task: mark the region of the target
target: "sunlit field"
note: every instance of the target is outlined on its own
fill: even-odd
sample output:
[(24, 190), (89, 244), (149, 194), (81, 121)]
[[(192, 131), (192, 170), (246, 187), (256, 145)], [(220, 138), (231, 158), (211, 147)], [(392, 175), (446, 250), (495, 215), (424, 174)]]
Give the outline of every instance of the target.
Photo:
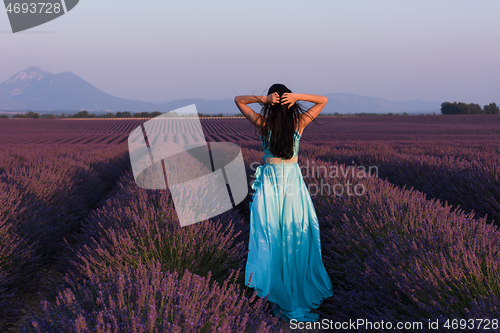
[[(132, 130), (147, 120), (59, 119), (0, 119), (0, 329), (9, 332), (293, 332), (290, 324), (273, 316), (266, 300), (256, 296), (243, 282), (248, 247), (251, 191), (250, 187), (256, 167), (263, 162), (263, 153), (257, 132), (247, 120), (241, 118), (201, 119), (207, 141), (236, 142), (242, 149), (247, 175), (249, 193), (246, 199), (230, 211), (205, 221), (181, 229), (169, 190), (144, 190), (134, 183), (126, 140)], [(359, 320), (392, 323), (392, 331), (397, 332), (396, 322), (423, 323), (414, 332), (445, 332), (473, 327), (490, 332), (498, 330), (500, 315), (500, 176), (500, 115), (393, 116), (319, 117), (305, 129), (300, 145), (299, 162), (319, 219), (323, 261), (334, 286), (334, 295), (315, 310), (331, 324)], [(428, 321), (440, 323), (439, 329), (428, 329)]]

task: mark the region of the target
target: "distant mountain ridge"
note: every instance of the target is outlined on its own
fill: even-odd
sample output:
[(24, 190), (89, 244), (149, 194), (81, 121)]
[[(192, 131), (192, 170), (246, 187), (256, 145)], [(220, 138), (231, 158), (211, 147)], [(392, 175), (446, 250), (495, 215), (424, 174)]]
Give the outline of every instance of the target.
[(409, 112), (440, 112), (440, 107), (442, 102), (414, 100), (404, 101), (393, 101), (386, 99), (370, 97), (359, 95), (344, 93), (332, 93), (324, 95), (329, 99), (326, 107), (325, 105), (325, 110), (328, 114), (327, 108), (336, 110), (330, 112), (349, 113), (359, 113), (364, 112), (368, 113)]
[[(228, 115), (239, 113), (232, 99), (209, 100), (201, 99), (185, 99), (159, 104), (130, 100), (113, 96), (98, 89), (91, 84), (70, 72), (64, 72), (56, 74), (46, 72), (37, 67), (30, 67), (17, 73), (0, 85), (0, 111), (19, 110), (42, 111), (46, 113), (54, 113), (61, 110), (72, 110), (76, 112), (83, 110), (97, 113), (122, 111), (139, 112), (146, 111), (151, 112), (155, 111), (166, 112), (191, 104), (196, 104), (199, 113), (216, 114), (220, 113)], [(392, 101), (385, 99), (342, 93), (325, 94), (330, 99), (322, 113), (359, 113), (364, 112), (371, 113), (406, 112), (411, 113), (428, 112), (439, 112), (441, 102), (416, 100), (410, 101)]]

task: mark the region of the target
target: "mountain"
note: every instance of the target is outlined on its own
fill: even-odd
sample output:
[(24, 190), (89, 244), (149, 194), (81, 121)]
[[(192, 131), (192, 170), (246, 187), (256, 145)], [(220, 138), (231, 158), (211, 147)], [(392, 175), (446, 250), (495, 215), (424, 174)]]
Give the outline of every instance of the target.
[(9, 110), (15, 108), (19, 110), (23, 109), (36, 111), (43, 110), (85, 110), (92, 111), (108, 110), (116, 111), (114, 110), (142, 111), (150, 108), (150, 104), (138, 101), (132, 101), (125, 99), (112, 96), (98, 89), (89, 83), (77, 76), (69, 72), (65, 72), (57, 74), (48, 73), (36, 67), (31, 67), (19, 72), (0, 85), (0, 109)]
[[(232, 99), (211, 100), (197, 99), (186, 99), (160, 104), (156, 104), (119, 98), (103, 92), (84, 80), (70, 72), (65, 72), (57, 74), (46, 72), (37, 67), (29, 67), (13, 76), (0, 85), (0, 110), (8, 111), (17, 110), (43, 111), (47, 113), (58, 111), (76, 111), (85, 110), (97, 113), (111, 111), (150, 112), (154, 111), (167, 112), (191, 104), (196, 104), (198, 112), (209, 114), (232, 114), (239, 113)], [(341, 93), (326, 94), (330, 100), (322, 113), (326, 114), (335, 112), (344, 113), (367, 112), (384, 113), (391, 112), (395, 113), (402, 112), (414, 113), (419, 112), (439, 112), (441, 102), (417, 101), (392, 101), (384, 99)], [(308, 103), (303, 103), (308, 107)]]

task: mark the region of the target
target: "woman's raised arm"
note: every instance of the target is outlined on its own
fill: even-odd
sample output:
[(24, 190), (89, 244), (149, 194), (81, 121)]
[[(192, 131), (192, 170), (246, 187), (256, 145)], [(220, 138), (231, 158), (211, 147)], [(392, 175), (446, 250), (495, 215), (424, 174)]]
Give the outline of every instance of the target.
[[(312, 107), (307, 110), (305, 114), (301, 115), (300, 121), (302, 128), (308, 125), (313, 119), (317, 117), (327, 103), (327, 97), (325, 96), (310, 94), (304, 94), (284, 93), (282, 97), (282, 104), (288, 104), (291, 106), (297, 101), (305, 101), (315, 103)], [(309, 116), (306, 114), (309, 113)]]
[(234, 100), (237, 106), (240, 111), (245, 117), (247, 119), (253, 124), (258, 127), (260, 127), (262, 123), (261, 115), (252, 110), (247, 104), (257, 103), (261, 102), (262, 103), (269, 103), (273, 104), (275, 103), (279, 103), (279, 93), (275, 93), (267, 96), (257, 96), (247, 95), (235, 96)]

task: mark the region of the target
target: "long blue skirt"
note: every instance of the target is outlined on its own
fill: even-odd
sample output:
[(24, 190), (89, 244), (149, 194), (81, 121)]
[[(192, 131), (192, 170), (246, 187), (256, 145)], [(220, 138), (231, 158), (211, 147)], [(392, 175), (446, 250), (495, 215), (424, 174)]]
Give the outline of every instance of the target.
[(260, 164), (255, 173), (256, 178), (251, 187), (255, 190), (250, 207), (250, 228), (249, 250), (245, 273), (246, 285), (256, 290), (259, 297), (267, 297), (271, 304), (275, 306), (273, 314), (277, 315), (281, 309), (281, 317), (287, 320), (308, 321), (318, 321), (319, 314), (311, 312), (311, 308), (317, 308), (324, 299), (333, 295), (333, 286), (322, 261), (319, 222), (308, 189), (303, 179), (298, 163)]

